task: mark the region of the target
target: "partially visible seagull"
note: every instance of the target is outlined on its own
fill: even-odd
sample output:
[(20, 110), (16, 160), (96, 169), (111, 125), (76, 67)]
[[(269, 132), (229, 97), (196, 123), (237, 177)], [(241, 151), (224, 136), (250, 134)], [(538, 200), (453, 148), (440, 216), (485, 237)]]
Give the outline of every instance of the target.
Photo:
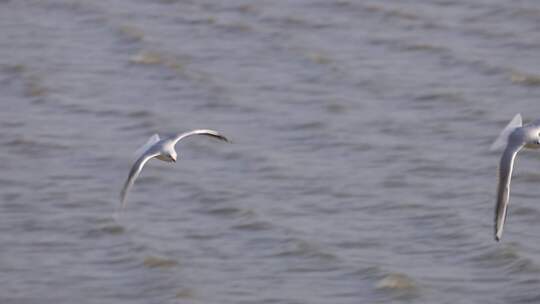
[(216, 138), (226, 142), (228, 142), (227, 138), (214, 130), (204, 129), (198, 129), (162, 139), (160, 139), (159, 135), (155, 134), (151, 136), (147, 143), (144, 145), (137, 151), (138, 157), (131, 169), (121, 192), (121, 203), (122, 209), (125, 205), (127, 192), (131, 187), (141, 171), (146, 162), (154, 157), (165, 162), (176, 162), (177, 158), (177, 154), (175, 150), (175, 145), (181, 140), (192, 135), (204, 135)]
[(500, 161), (498, 176), (497, 198), (495, 212), (495, 240), (500, 241), (503, 231), (504, 224), (506, 220), (509, 201), (510, 185), (515, 158), (518, 152), (523, 148), (536, 149), (540, 149), (540, 119), (525, 125), (522, 124), (522, 119), (521, 114), (517, 114), (503, 130), (491, 147), (491, 150), (495, 150), (504, 146), (505, 148)]

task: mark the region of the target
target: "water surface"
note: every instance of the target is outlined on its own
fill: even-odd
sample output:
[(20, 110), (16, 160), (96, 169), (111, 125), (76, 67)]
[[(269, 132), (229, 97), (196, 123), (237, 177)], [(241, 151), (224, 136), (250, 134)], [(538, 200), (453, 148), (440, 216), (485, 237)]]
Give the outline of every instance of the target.
[[(536, 1), (471, 0), (296, 1), (55, 0), (0, 0), (0, 171), (0, 272), (0, 303), (44, 303), (532, 303), (540, 301), (540, 256), (539, 153), (525, 152), (518, 157), (508, 222), (502, 244), (493, 242), (492, 225), (498, 153), (487, 151), (493, 139), (517, 111), (527, 119), (538, 119), (540, 83), (540, 4)], [(119, 203), (119, 191), (128, 172), (133, 152), (154, 133), (173, 133), (199, 127), (218, 129), (233, 140), (231, 146), (203, 138), (190, 138), (178, 146), (182, 160), (175, 165), (150, 161), (130, 194), (127, 208), (117, 223), (110, 217)]]

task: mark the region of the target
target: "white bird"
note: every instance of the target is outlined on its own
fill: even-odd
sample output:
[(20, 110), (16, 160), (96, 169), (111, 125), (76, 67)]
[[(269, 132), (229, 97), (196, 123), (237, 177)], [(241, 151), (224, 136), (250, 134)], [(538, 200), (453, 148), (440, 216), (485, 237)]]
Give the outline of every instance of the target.
[(536, 149), (540, 149), (540, 119), (525, 125), (522, 124), (522, 117), (518, 113), (503, 130), (491, 147), (491, 151), (506, 146), (500, 160), (498, 176), (497, 198), (495, 210), (495, 240), (500, 241), (503, 231), (504, 224), (506, 220), (509, 201), (510, 189), (510, 185), (515, 158), (518, 152), (523, 148)]
[(192, 135), (204, 135), (216, 138), (228, 142), (227, 138), (214, 130), (204, 129), (198, 129), (162, 139), (160, 139), (159, 135), (155, 134), (151, 136), (147, 143), (140, 148), (137, 152), (139, 156), (138, 157), (131, 169), (121, 192), (121, 203), (122, 209), (125, 205), (126, 197), (128, 191), (133, 184), (135, 180), (139, 175), (146, 162), (154, 157), (165, 162), (176, 162), (177, 158), (177, 154), (175, 150), (175, 146), (180, 140)]

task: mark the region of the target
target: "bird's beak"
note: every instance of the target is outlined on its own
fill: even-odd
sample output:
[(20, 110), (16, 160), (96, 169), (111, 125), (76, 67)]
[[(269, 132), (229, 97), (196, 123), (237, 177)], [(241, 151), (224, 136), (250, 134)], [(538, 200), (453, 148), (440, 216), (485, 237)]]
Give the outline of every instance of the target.
[(176, 163), (176, 159), (173, 158), (172, 160), (175, 164)]

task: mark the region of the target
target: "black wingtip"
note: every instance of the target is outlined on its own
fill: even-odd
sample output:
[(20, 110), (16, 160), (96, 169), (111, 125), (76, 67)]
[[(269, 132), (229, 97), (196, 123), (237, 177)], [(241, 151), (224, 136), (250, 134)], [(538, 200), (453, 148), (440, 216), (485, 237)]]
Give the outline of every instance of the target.
[(225, 142), (230, 143), (230, 140), (226, 137), (225, 136), (218, 133), (215, 135), (213, 136), (216, 137), (216, 138)]

